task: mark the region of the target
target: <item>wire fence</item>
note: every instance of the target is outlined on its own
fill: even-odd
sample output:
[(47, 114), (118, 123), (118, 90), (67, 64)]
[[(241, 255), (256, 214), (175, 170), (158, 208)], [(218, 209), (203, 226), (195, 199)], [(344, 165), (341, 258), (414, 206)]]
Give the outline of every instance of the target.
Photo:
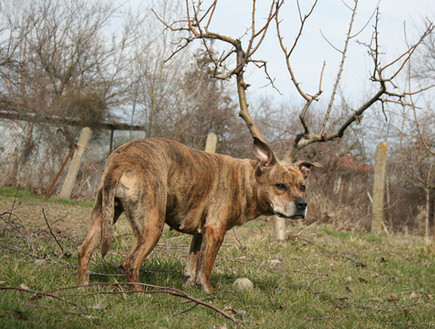
[[(29, 119), (5, 118), (0, 116), (0, 186), (10, 186), (24, 188), (41, 195), (56, 194), (60, 191), (66, 175), (72, 149), (77, 141), (81, 130), (80, 126), (74, 125), (56, 124), (52, 121), (34, 121)], [(344, 156), (338, 161), (323, 161), (323, 168), (312, 173), (308, 198), (312, 201), (310, 206), (313, 220), (318, 223), (331, 225), (339, 229), (363, 231), (369, 230), (372, 204), (369, 199), (372, 188), (372, 174), (369, 168), (362, 167), (351, 158)], [(105, 126), (93, 129), (92, 137), (81, 160), (80, 168), (70, 198), (79, 199), (93, 199), (103, 172), (106, 159), (113, 149), (130, 140), (145, 137), (141, 127), (127, 130), (130, 126), (123, 124), (105, 124)], [(434, 210), (435, 202), (431, 201), (428, 208), (420, 201), (424, 195), (418, 192), (407, 191), (404, 195), (402, 187), (395, 185), (395, 181), (388, 179), (386, 201), (384, 207), (387, 225), (391, 230), (423, 234), (427, 214), (431, 220), (431, 227), (433, 227)], [(408, 199), (415, 200), (416, 196), (420, 198), (412, 203), (407, 203)], [(423, 219), (418, 219), (421, 213), (426, 214)]]
[[(27, 188), (36, 193), (46, 195), (56, 176), (60, 173), (58, 181), (54, 187), (53, 194), (59, 189), (66, 173), (66, 168), (60, 171), (75, 143), (68, 142), (61, 127), (48, 123), (31, 122), (23, 120), (0, 119), (0, 167), (0, 186), (10, 186)], [(94, 195), (104, 168), (105, 161), (113, 148), (131, 139), (143, 137), (143, 132), (136, 131), (130, 132), (112, 129), (99, 129), (95, 130), (84, 155), (72, 194), (76, 198), (90, 198)], [(68, 127), (69, 131), (76, 143), (80, 132), (80, 127)]]

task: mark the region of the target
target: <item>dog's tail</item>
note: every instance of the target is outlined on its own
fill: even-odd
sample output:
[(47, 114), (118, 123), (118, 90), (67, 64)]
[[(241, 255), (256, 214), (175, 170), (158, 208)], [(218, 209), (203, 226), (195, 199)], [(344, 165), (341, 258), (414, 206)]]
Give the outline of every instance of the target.
[(101, 213), (102, 217), (101, 228), (101, 252), (103, 258), (106, 255), (108, 251), (113, 238), (113, 225), (115, 202), (115, 193), (117, 185), (124, 171), (120, 169), (115, 169), (110, 174), (105, 172), (105, 176), (101, 186), (100, 193), (102, 193), (102, 208)]

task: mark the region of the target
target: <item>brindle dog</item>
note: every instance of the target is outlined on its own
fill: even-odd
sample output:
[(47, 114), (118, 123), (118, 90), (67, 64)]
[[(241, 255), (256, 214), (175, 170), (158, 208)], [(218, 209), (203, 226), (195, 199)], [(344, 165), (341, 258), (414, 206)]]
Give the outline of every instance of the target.
[(280, 164), (269, 145), (254, 137), (253, 153), (258, 160), (237, 159), (224, 155), (208, 153), (189, 148), (177, 142), (159, 138), (130, 141), (112, 153), (107, 162), (96, 197), (96, 202), (91, 215), (92, 222), (90, 231), (78, 252), (79, 258), (78, 279), (83, 284), (89, 282), (89, 264), (91, 256), (100, 244), (103, 257), (107, 252), (113, 237), (113, 226), (123, 211), (125, 212), (134, 233), (136, 240), (123, 264), (128, 282), (139, 282), (139, 269), (141, 264), (157, 243), (162, 233), (165, 222), (173, 229), (193, 235), (185, 271), (186, 284), (199, 284), (207, 294), (213, 292), (209, 280), (216, 256), (227, 231), (236, 225), (240, 225), (261, 215), (277, 215), (284, 218), (297, 219), (305, 217), (307, 204), (303, 197), (305, 190), (305, 180), (309, 174), (309, 168), (318, 164), (305, 161), (300, 161), (292, 165)]

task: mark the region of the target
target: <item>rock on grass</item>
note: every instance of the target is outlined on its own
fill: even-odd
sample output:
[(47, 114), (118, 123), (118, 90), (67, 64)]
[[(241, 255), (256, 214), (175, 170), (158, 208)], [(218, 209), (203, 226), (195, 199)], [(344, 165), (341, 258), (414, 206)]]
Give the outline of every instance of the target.
[(236, 292), (252, 292), (254, 288), (252, 281), (247, 278), (239, 278), (235, 280), (233, 284), (233, 290)]

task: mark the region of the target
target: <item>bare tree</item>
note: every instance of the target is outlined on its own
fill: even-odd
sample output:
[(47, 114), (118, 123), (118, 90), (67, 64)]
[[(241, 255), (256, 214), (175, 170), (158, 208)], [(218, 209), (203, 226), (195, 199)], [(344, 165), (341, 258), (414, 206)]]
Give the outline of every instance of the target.
[(115, 14), (118, 9), (110, 5), (83, 1), (67, 2), (56, 0), (46, 1), (23, 1), (13, 5), (7, 1), (1, 1), (2, 13), (2, 36), (4, 41), (0, 48), (0, 58), (3, 58), (0, 67), (0, 89), (5, 100), (15, 105), (15, 109), (47, 115), (60, 115), (78, 118), (89, 123), (100, 120), (106, 115), (109, 104), (115, 100), (122, 86), (117, 77), (124, 63), (122, 53), (128, 45), (131, 29), (126, 24), (124, 30), (110, 40), (106, 37), (107, 31), (116, 20)]
[[(270, 29), (275, 26), (278, 40), (292, 84), (304, 103), (299, 112), (300, 130), (287, 148), (283, 161), (292, 162), (299, 151), (311, 144), (341, 139), (348, 128), (354, 123), (360, 122), (365, 111), (378, 102), (383, 106), (386, 102), (401, 103), (411, 102), (410, 97), (432, 88), (433, 84), (415, 89), (400, 89), (396, 81), (417, 49), (432, 32), (434, 28), (433, 22), (429, 22), (425, 30), (413, 45), (408, 45), (403, 53), (389, 61), (383, 62), (386, 57), (381, 54), (378, 33), (379, 8), (375, 9), (372, 16), (374, 20), (372, 38), (362, 46), (366, 47), (372, 60), (372, 72), (369, 78), (376, 90), (365, 99), (339, 124), (331, 122), (332, 113), (336, 107), (338, 93), (349, 52), (349, 45), (361, 31), (355, 31), (354, 23), (358, 10), (358, 0), (342, 2), (349, 10), (348, 26), (342, 47), (337, 47), (325, 38), (338, 53), (340, 60), (327, 105), (322, 112), (323, 119), (319, 127), (310, 125), (306, 118), (314, 103), (324, 94), (322, 89), (324, 65), (319, 73), (318, 90), (313, 93), (307, 92), (300, 84), (293, 65), (292, 56), (299, 45), (304, 30), (319, 1), (314, 0), (309, 10), (304, 14), (298, 1), (296, 1), (299, 15), (299, 28), (292, 42), (287, 43), (282, 33), (284, 21), (279, 18), (284, 4), (284, 0), (271, 0), (266, 18), (258, 27), (257, 0), (252, 0), (251, 23), (244, 35), (235, 37), (209, 30), (218, 4), (218, 0), (211, 0), (207, 6), (204, 1), (186, 1), (186, 14), (184, 18), (169, 22), (154, 12), (167, 29), (181, 33), (180, 41), (172, 56), (178, 53), (194, 40), (199, 40), (207, 51), (215, 67), (215, 78), (224, 79), (235, 77), (239, 102), (239, 115), (245, 122), (252, 136), (263, 139), (260, 130), (250, 115), (246, 93), (249, 83), (245, 82), (244, 72), (248, 66), (253, 64), (265, 70), (266, 76), (274, 83), (267, 70), (266, 60), (256, 58), (257, 53)], [(209, 51), (211, 41), (218, 41), (229, 47), (219, 54)], [(243, 44), (242, 37), (246, 40)]]
[[(131, 49), (128, 72), (129, 76), (129, 100), (126, 112), (131, 112), (131, 121), (145, 125), (145, 137), (159, 135), (166, 126), (171, 126), (174, 111), (177, 111), (175, 104), (178, 104), (181, 97), (178, 85), (181, 79), (189, 53), (184, 54), (172, 62), (165, 62), (165, 58), (169, 56), (171, 51), (170, 45), (175, 42), (174, 36), (167, 31), (156, 33), (157, 23), (148, 8), (143, 8), (145, 13), (144, 17), (135, 17), (131, 19), (137, 21), (135, 33), (135, 41)], [(179, 0), (159, 0), (153, 2), (153, 6), (159, 9), (165, 19), (171, 19), (179, 13)]]
[[(419, 55), (408, 67), (408, 79), (406, 80), (407, 88), (411, 91), (414, 83), (421, 87), (426, 85), (433, 86), (435, 77), (435, 37), (432, 32), (425, 41)], [(415, 124), (421, 144), (430, 156), (435, 157), (435, 133), (433, 129), (434, 123), (435, 111), (433, 101), (433, 93), (425, 100), (424, 109), (427, 114), (419, 117), (418, 112), (421, 112), (422, 108), (417, 106), (414, 98), (411, 98), (411, 103), (406, 105), (411, 108)]]
[[(243, 44), (240, 37), (234, 37), (211, 31), (210, 26), (213, 16), (218, 5), (218, 0), (214, 0), (207, 6), (202, 2), (186, 1), (186, 16), (182, 19), (170, 23), (156, 14), (163, 24), (172, 31), (184, 33), (178, 46), (173, 55), (185, 48), (188, 44), (199, 39), (205, 49), (209, 49), (209, 40), (217, 40), (229, 45), (229, 49), (218, 55), (209, 52), (210, 58), (216, 69), (216, 78), (227, 79), (234, 76), (236, 80), (240, 109), (239, 114), (243, 119), (252, 135), (261, 138), (261, 132), (253, 120), (248, 109), (248, 102), (246, 96), (246, 90), (249, 86), (244, 77), (244, 71), (248, 65), (253, 64), (264, 69), (267, 75), (267, 61), (255, 58), (257, 52), (271, 27), (275, 23), (278, 39), (292, 83), (304, 101), (299, 116), (302, 131), (296, 134), (284, 157), (285, 161), (292, 161), (298, 151), (313, 143), (324, 142), (341, 138), (350, 125), (361, 120), (364, 112), (377, 102), (402, 102), (409, 97), (432, 87), (432, 85), (414, 90), (397, 91), (395, 81), (415, 51), (433, 30), (434, 26), (430, 21), (427, 28), (416, 42), (408, 47), (403, 53), (387, 63), (382, 63), (379, 49), (378, 28), (378, 8), (375, 12), (374, 28), (371, 40), (365, 45), (372, 59), (373, 65), (372, 73), (369, 78), (377, 89), (374, 93), (361, 103), (342, 123), (336, 130), (330, 132), (329, 125), (332, 112), (336, 103), (336, 98), (343, 75), (344, 68), (348, 54), (349, 43), (356, 38), (360, 31), (355, 31), (354, 24), (358, 6), (358, 0), (351, 1), (351, 5), (345, 4), (349, 9), (349, 21), (343, 46), (339, 48), (334, 46), (338, 52), (341, 59), (328, 103), (323, 113), (323, 120), (319, 128), (314, 131), (314, 127), (310, 127), (305, 118), (313, 103), (321, 98), (322, 92), (323, 68), (319, 74), (319, 89), (314, 93), (307, 93), (298, 81), (291, 59), (292, 54), (298, 46), (304, 29), (316, 7), (317, 0), (313, 2), (310, 9), (307, 13), (303, 14), (298, 3), (300, 26), (298, 32), (292, 43), (287, 45), (281, 32), (283, 23), (280, 19), (279, 14), (284, 5), (284, 0), (271, 0), (266, 20), (261, 26), (257, 25), (257, 8), (256, 1), (252, 0), (252, 14), (251, 25), (247, 30), (245, 37), (247, 41)], [(227, 69), (223, 73), (222, 68)]]
[[(108, 2), (90, 1), (63, 1), (59, 0), (15, 1), (0, 0), (0, 110), (4, 116), (13, 111), (14, 117), (31, 118), (30, 121), (18, 121), (11, 125), (6, 125), (4, 130), (18, 137), (13, 141), (17, 148), (17, 163), (20, 167), (18, 173), (26, 184), (43, 185), (58, 167), (75, 139), (80, 128), (61, 124), (55, 127), (44, 119), (73, 119), (85, 126), (93, 126), (109, 116), (120, 101), (126, 87), (124, 70), (128, 63), (125, 53), (130, 44), (133, 27), (123, 20), (123, 16), (119, 9)], [(25, 173), (27, 170), (35, 175), (36, 179)], [(9, 126), (16, 127), (13, 133)]]
[(228, 144), (233, 144), (233, 147), (237, 147), (238, 142), (234, 139), (241, 135), (236, 127), (238, 123), (244, 124), (238, 121), (235, 115), (236, 104), (229, 91), (225, 86), (224, 82), (213, 78), (213, 66), (206, 51), (199, 49), (194, 53), (193, 59), (182, 78), (182, 83), (179, 88), (185, 97), (183, 101), (178, 105), (183, 110), (179, 114), (174, 128), (176, 128), (177, 139), (189, 145), (199, 148), (204, 148), (206, 137), (209, 132), (213, 132), (220, 136), (221, 140), (219, 144), (219, 148), (228, 147)]
[[(435, 190), (435, 167), (433, 157), (428, 153), (416, 132), (415, 126), (411, 121), (408, 127), (397, 127), (395, 134), (396, 143), (391, 143), (394, 149), (389, 161), (389, 198), (392, 204), (387, 204), (391, 224), (393, 224), (395, 230), (402, 228), (406, 226), (423, 235), (428, 239), (433, 236), (433, 220), (431, 224), (434, 212)], [(399, 146), (400, 140), (407, 140)], [(432, 121), (429, 117), (427, 121)]]
[[(435, 197), (435, 133), (434, 129), (435, 123), (435, 114), (432, 103), (433, 93), (428, 93), (428, 95), (417, 95), (411, 91), (417, 88), (421, 90), (428, 90), (435, 85), (433, 82), (435, 57), (434, 37), (431, 33), (424, 41), (420, 50), (414, 58), (407, 63), (407, 77), (404, 81), (405, 88), (408, 92), (409, 96), (407, 100), (402, 100), (400, 103), (403, 115), (402, 120), (407, 122), (401, 126), (399, 139), (403, 139), (403, 136), (408, 136), (408, 143), (403, 143), (395, 156), (401, 160), (398, 163), (396, 159), (396, 166), (402, 169), (399, 174), (404, 180), (424, 193), (424, 232), (426, 239), (435, 237), (434, 217)], [(405, 30), (406, 41), (409, 43), (406, 32)]]
[[(209, 27), (217, 4), (216, 0), (203, 12), (201, 0), (197, 5), (188, 1), (186, 3), (186, 18), (170, 24), (155, 12), (160, 21), (171, 31), (186, 32), (179, 44), (177, 50), (169, 57), (172, 57), (185, 48), (194, 40), (202, 40), (205, 49), (206, 49), (215, 68), (215, 78), (226, 80), (232, 76), (236, 77), (240, 110), (239, 114), (245, 121), (251, 134), (256, 137), (262, 139), (262, 135), (259, 129), (253, 120), (248, 109), (246, 90), (249, 86), (245, 81), (244, 76), (244, 70), (249, 63), (254, 63), (261, 66), (265, 66), (266, 62), (259, 60), (255, 60), (253, 56), (257, 51), (265, 37), (271, 23), (282, 3), (277, 4), (274, 2), (271, 3), (269, 15), (266, 23), (257, 30), (255, 23), (255, 2), (254, 0), (252, 24), (247, 49), (243, 49), (242, 43), (240, 39), (227, 36), (217, 33), (209, 31)], [(230, 45), (230, 50), (221, 54), (217, 54), (210, 51), (210, 47), (209, 40), (217, 40)], [(234, 54), (235, 58), (235, 64), (231, 66), (230, 59)], [(221, 68), (225, 68), (222, 72)]]

